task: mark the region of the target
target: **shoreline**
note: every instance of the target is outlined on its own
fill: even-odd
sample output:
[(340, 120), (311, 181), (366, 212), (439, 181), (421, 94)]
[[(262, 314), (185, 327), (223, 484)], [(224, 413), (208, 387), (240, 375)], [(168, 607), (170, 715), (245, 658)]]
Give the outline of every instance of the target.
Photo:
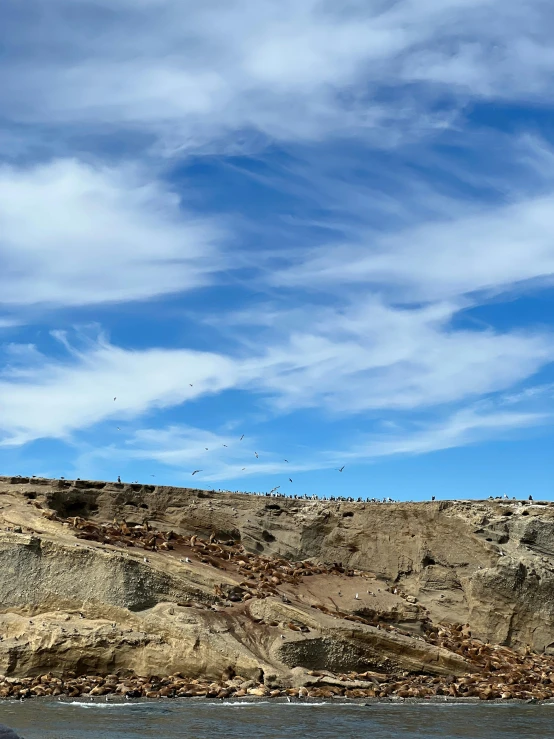
[(343, 696), (336, 696), (332, 698), (324, 698), (308, 697), (304, 698), (279, 696), (275, 697), (265, 696), (246, 696), (234, 698), (213, 698), (202, 696), (145, 698), (147, 697), (126, 698), (117, 696), (82, 696), (76, 697), (50, 696), (33, 696), (22, 698), (11, 697), (0, 699), (0, 711), (3, 704), (25, 703), (74, 705), (83, 707), (92, 706), (132, 706), (181, 705), (191, 703), (198, 705), (223, 706), (258, 705), (266, 704), (304, 706), (302, 705), (354, 706), (367, 707), (385, 705), (541, 705), (554, 705), (554, 697), (541, 700), (536, 698), (484, 699), (473, 697), (432, 696), (424, 698), (412, 697), (368, 698), (350, 698)]

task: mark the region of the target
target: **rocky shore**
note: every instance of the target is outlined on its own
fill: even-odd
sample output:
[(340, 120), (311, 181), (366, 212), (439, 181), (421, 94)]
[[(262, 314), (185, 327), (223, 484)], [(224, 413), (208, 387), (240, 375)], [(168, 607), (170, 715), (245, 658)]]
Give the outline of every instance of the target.
[(179, 673), (163, 677), (159, 676), (84, 675), (80, 676), (70, 672), (62, 678), (51, 673), (34, 677), (22, 678), (0, 676), (0, 698), (25, 699), (45, 696), (74, 698), (111, 696), (128, 699), (208, 698), (225, 699), (250, 697), (265, 698), (332, 699), (336, 698), (359, 699), (401, 698), (424, 699), (442, 697), (487, 700), (527, 700), (542, 701), (554, 698), (554, 658), (530, 653), (528, 649), (522, 654), (506, 647), (494, 646), (472, 638), (466, 626), (429, 627), (426, 637), (429, 642), (441, 641), (443, 645), (462, 655), (470, 656), (474, 671), (460, 676), (440, 676), (404, 673), (395, 675), (375, 672), (336, 674), (326, 671), (292, 669), (290, 679), (295, 685), (286, 688), (275, 678), (260, 682), (235, 675), (230, 667), (219, 681), (191, 679)]
[(104, 482), (0, 478), (0, 698), (42, 697), (137, 699), (169, 698), (331, 700), (548, 700), (554, 695), (554, 510), (549, 504), (523, 501), (480, 501), (380, 505), (350, 501), (311, 501)]

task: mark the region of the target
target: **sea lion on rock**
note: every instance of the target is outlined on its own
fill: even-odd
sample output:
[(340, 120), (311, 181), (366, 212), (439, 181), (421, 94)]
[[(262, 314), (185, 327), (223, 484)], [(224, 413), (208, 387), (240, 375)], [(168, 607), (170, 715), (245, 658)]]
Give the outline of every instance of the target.
[(0, 723), (0, 739), (23, 739), (18, 735), (10, 728)]

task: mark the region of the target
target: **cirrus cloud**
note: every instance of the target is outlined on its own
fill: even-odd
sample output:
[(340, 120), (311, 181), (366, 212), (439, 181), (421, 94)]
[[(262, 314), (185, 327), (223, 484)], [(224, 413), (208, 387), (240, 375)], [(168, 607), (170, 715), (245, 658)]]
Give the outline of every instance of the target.
[[(0, 77), (0, 102), (9, 122), (31, 126), (101, 127), (106, 130), (137, 129), (168, 141), (172, 149), (228, 145), (236, 131), (257, 130), (274, 139), (310, 141), (348, 133), (388, 142), (441, 125), (473, 95), (486, 99), (551, 100), (554, 59), (549, 47), (553, 23), (541, 0), (533, 0), (523, 8), (513, 0), (472, 0), (342, 3), (340, 7), (318, 0), (299, 3), (292, 0), (211, 0), (202, 4), (186, 0), (127, 3), (113, 0), (51, 0), (47, 13), (38, 0), (22, 5), (12, 0), (3, 3), (3, 34), (4, 60)], [(21, 50), (33, 47), (32, 59)]]
[(179, 196), (158, 182), (145, 181), (137, 171), (85, 163), (73, 159), (17, 168), (10, 166), (0, 167), (0, 260), (3, 266), (0, 275), (0, 306), (8, 307), (47, 304), (54, 306), (72, 306), (144, 299), (199, 287), (211, 283), (214, 275), (225, 263), (220, 247), (226, 233), (222, 224), (188, 214), (181, 209)]

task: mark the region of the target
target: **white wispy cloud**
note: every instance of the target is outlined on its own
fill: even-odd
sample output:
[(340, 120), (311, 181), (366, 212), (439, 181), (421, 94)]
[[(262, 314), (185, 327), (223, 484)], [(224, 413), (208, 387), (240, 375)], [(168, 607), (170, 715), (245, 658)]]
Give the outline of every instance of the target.
[[(3, 5), (4, 64), (0, 80), (0, 102), (14, 123), (118, 127), (150, 131), (181, 146), (211, 145), (234, 130), (255, 129), (273, 138), (313, 140), (335, 133), (354, 132), (364, 137), (376, 129), (389, 142), (395, 137), (392, 129), (427, 130), (448, 117), (444, 110), (433, 114), (432, 101), (448, 96), (453, 109), (465, 103), (469, 94), (486, 98), (542, 99), (550, 96), (554, 56), (549, 48), (553, 22), (541, 0), (532, 0), (523, 7), (513, 0), (440, 0), (330, 4), (316, 0), (229, 0), (225, 3), (213, 0), (200, 4), (191, 0), (144, 2), (50, 0), (48, 14), (41, 13), (38, 1), (27, 3), (25, 18), (20, 4), (10, 0)], [(19, 50), (32, 47), (32, 58)]]
[(486, 441), (513, 437), (513, 432), (520, 432), (525, 429), (552, 423), (554, 416), (554, 408), (547, 412), (508, 412), (500, 410), (481, 411), (474, 407), (468, 407), (453, 413), (445, 418), (424, 424), (419, 427), (412, 425), (402, 431), (367, 440), (342, 453), (342, 459), (346, 461), (373, 461), (383, 457), (419, 455), (468, 445)]
[(358, 284), (384, 292), (393, 300), (407, 302), (451, 299), (478, 291), (501, 292), (526, 281), (539, 280), (550, 284), (554, 276), (554, 241), (551, 236), (554, 225), (554, 195), (550, 194), (507, 205), (483, 208), (480, 213), (443, 220), (432, 220), (392, 233), (359, 232), (355, 242), (319, 248), (302, 263), (288, 266), (283, 271), (271, 273), (271, 280), (276, 284), (291, 286), (320, 286)]
[(252, 335), (249, 343), (241, 342), (234, 355), (161, 348), (134, 350), (120, 348), (101, 337), (75, 348), (63, 334), (55, 334), (70, 352), (65, 359), (53, 359), (42, 355), (32, 346), (11, 346), (6, 355), (6, 366), (0, 377), (0, 427), (4, 435), (4, 444), (19, 444), (41, 437), (70, 438), (72, 433), (110, 419), (137, 419), (153, 410), (174, 407), (201, 396), (238, 388), (253, 391), (260, 401), (281, 412), (314, 406), (347, 416), (366, 411), (411, 410), (471, 400), (482, 395), (502, 391), (530, 377), (554, 358), (554, 344), (549, 334), (455, 329), (450, 324), (456, 308), (448, 303), (415, 309), (394, 309), (376, 300), (369, 300), (360, 305), (317, 309), (310, 307), (279, 315), (280, 322), (265, 335)]
[(237, 383), (237, 369), (233, 362), (219, 355), (185, 350), (154, 349), (139, 351), (127, 350), (117, 347), (101, 337), (82, 348), (71, 349), (71, 356), (64, 361), (43, 356), (41, 362), (37, 362), (35, 352), (28, 363), (8, 361), (0, 376), (0, 443), (4, 445), (19, 445), (38, 438), (70, 438), (72, 433), (109, 419), (120, 421), (135, 418), (152, 410), (175, 406), (204, 394), (216, 393)]
[(225, 262), (220, 249), (226, 234), (222, 224), (188, 214), (180, 208), (179, 197), (159, 183), (145, 180), (137, 169), (88, 164), (72, 159), (18, 168), (6, 166), (0, 168), (0, 305), (15, 307), (35, 305), (71, 306), (146, 299), (159, 295), (187, 290), (208, 284)]
[(376, 298), (366, 298), (352, 304), (344, 301), (332, 307), (309, 305), (290, 311), (269, 310), (267, 320), (262, 309), (238, 315), (235, 319), (258, 328), (259, 333), (251, 337), (251, 351), (256, 344), (263, 343), (268, 349), (261, 355), (247, 361), (252, 385), (270, 394), (278, 408), (326, 407), (335, 412), (349, 414), (378, 409), (410, 409), (460, 401), (503, 390), (531, 376), (554, 359), (554, 337), (545, 332), (497, 332), (491, 329), (473, 330), (454, 328), (451, 322), (463, 304), (439, 303), (417, 308), (395, 308)]

